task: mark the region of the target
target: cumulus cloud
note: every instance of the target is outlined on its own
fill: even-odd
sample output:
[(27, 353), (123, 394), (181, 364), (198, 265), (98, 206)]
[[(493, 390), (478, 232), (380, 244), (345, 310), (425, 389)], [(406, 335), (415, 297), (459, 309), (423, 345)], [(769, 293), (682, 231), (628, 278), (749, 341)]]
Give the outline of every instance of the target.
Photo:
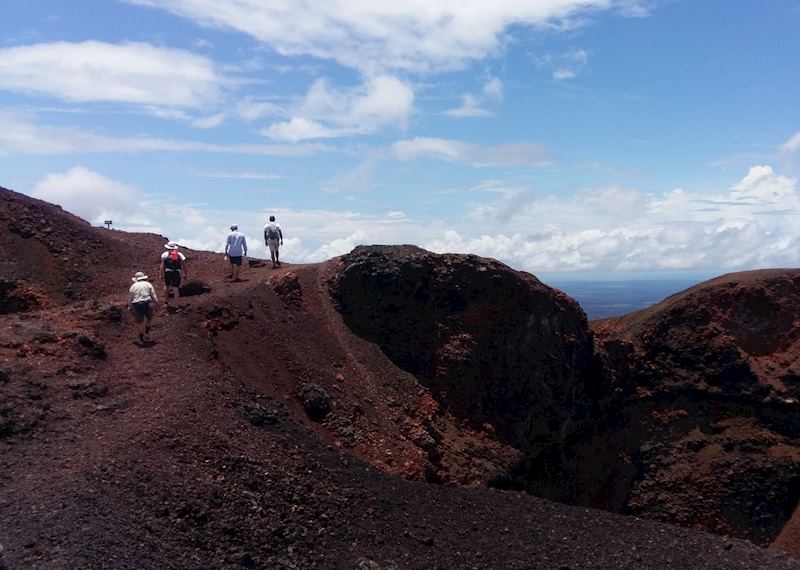
[[(709, 194), (677, 188), (657, 194), (621, 187), (588, 188), (566, 197), (492, 181), (470, 188), (470, 203), (449, 220), (420, 220), (402, 210), (389, 208), (383, 214), (367, 214), (351, 211), (299, 210), (279, 209), (271, 211), (215, 210), (201, 212), (189, 205), (169, 204), (143, 196), (134, 188), (81, 167), (47, 177), (35, 187), (34, 195), (57, 203), (97, 223), (107, 216), (134, 229), (150, 228), (194, 248), (222, 251), (230, 222), (237, 222), (248, 238), (253, 256), (266, 256), (260, 232), (269, 215), (275, 213), (285, 232), (284, 258), (290, 262), (314, 262), (345, 253), (361, 243), (415, 243), (433, 251), (473, 253), (495, 258), (535, 274), (548, 271), (729, 270), (775, 266), (796, 266), (800, 261), (800, 238), (796, 230), (800, 209), (799, 180), (775, 172), (769, 165), (754, 166), (726, 190)], [(153, 219), (142, 217), (142, 207)]]
[(108, 178), (83, 166), (76, 166), (63, 173), (54, 173), (47, 176), (35, 185), (32, 192), (34, 197), (59, 205), (63, 208), (95, 224), (99, 224), (108, 219), (115, 219), (140, 217), (142, 213), (142, 196), (134, 187)]
[(755, 166), (726, 192), (708, 195), (676, 189), (657, 195), (616, 187), (584, 190), (569, 198), (529, 195), (516, 203), (520, 193), (506, 193), (498, 201), (476, 206), (467, 218), (473, 227), (485, 228), (481, 235), (454, 227), (424, 244), (434, 251), (468, 252), (497, 258), (532, 272), (583, 270), (613, 271), (697, 269), (730, 270), (759, 267), (797, 265), (800, 260), (800, 240), (795, 231), (800, 205), (798, 180), (775, 173), (770, 166)]
[(459, 68), (471, 61), (481, 59), (502, 49), (511, 28), (522, 26), (573, 28), (588, 12), (615, 9), (628, 16), (644, 15), (643, 0), (502, 0), (492, 2), (467, 2), (452, 0), (432, 2), (425, 0), (373, 0), (369, 2), (315, 2), (311, 0), (160, 0), (126, 0), (133, 4), (166, 10), (204, 25), (232, 29), (249, 35), (280, 53), (290, 55), (307, 55), (335, 61), (342, 65), (371, 73), (377, 70), (438, 71)]
[(432, 158), (455, 162), (463, 162), (478, 166), (515, 165), (537, 165), (546, 164), (549, 160), (548, 152), (539, 145), (532, 143), (516, 143), (496, 145), (480, 145), (457, 140), (423, 137), (416, 137), (412, 139), (396, 141), (391, 147), (391, 152), (394, 157), (403, 160), (408, 160), (418, 158)]
[(12, 47), (0, 49), (0, 89), (5, 90), (40, 94), (74, 102), (110, 102), (182, 108), (199, 108), (215, 100), (225, 79), (216, 69), (212, 61), (207, 58), (182, 50), (157, 47), (144, 43), (114, 44), (96, 41), (86, 41), (81, 43), (59, 42)]
[(331, 87), (325, 79), (319, 79), (314, 82), (305, 96), (294, 111), (294, 116), (289, 121), (277, 122), (262, 131), (265, 136), (281, 141), (296, 142), (309, 139), (328, 138), (371, 133), (386, 125), (403, 127), (413, 109), (414, 93), (411, 87), (396, 77), (389, 75), (378, 75), (366, 79), (362, 84), (350, 89), (338, 89)]

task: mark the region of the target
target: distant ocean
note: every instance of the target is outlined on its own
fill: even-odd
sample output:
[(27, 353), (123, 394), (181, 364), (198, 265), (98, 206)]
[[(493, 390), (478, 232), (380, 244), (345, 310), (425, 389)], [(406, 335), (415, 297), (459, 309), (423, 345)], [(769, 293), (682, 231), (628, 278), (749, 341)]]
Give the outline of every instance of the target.
[(561, 290), (577, 301), (586, 313), (590, 320), (623, 315), (652, 305), (671, 295), (682, 291), (700, 282), (696, 280), (682, 279), (668, 279), (664, 280), (650, 279), (648, 280), (602, 281), (566, 281), (562, 280), (546, 282), (546, 284)]

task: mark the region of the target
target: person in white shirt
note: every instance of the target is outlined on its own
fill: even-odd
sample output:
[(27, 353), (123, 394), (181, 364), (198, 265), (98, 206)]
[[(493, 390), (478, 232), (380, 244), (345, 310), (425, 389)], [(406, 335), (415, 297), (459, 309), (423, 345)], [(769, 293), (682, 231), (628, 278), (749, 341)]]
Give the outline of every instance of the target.
[(129, 289), (128, 305), (133, 315), (136, 326), (138, 336), (137, 343), (142, 346), (149, 338), (150, 324), (154, 314), (154, 306), (158, 299), (154, 288), (148, 280), (148, 276), (139, 271), (134, 274), (132, 279), (133, 283)]
[(273, 268), (280, 267), (281, 263), (279, 259), (279, 247), (283, 245), (283, 238), (281, 226), (275, 222), (275, 215), (270, 215), (269, 222), (264, 229), (264, 233), (265, 245), (267, 245), (269, 249), (272, 261)]
[(225, 256), (229, 259), (231, 266), (231, 272), (230, 276), (235, 281), (240, 281), (239, 274), (241, 267), (243, 257), (247, 257), (247, 243), (244, 235), (238, 231), (238, 225), (233, 223), (230, 227), (231, 231), (227, 238), (225, 250)]
[(170, 292), (174, 286), (174, 297), (176, 306), (180, 301), (180, 290), (181, 280), (186, 278), (186, 273), (187, 267), (185, 255), (178, 251), (179, 246), (176, 242), (171, 241), (164, 246), (168, 251), (162, 252), (159, 271), (165, 286), (164, 290), (165, 302), (166, 307), (169, 308), (170, 300)]

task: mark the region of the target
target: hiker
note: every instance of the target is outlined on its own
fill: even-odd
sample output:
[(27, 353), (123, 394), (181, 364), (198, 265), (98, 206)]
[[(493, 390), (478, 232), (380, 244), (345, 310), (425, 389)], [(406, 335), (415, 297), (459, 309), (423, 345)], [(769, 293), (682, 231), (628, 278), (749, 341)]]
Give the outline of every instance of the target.
[(240, 281), (239, 274), (241, 267), (243, 257), (247, 257), (247, 243), (244, 235), (238, 231), (238, 225), (233, 223), (230, 227), (231, 231), (227, 238), (225, 249), (225, 254), (231, 265), (231, 273), (229, 276), (235, 281)]
[(275, 221), (275, 216), (271, 215), (269, 218), (269, 222), (264, 229), (264, 235), (265, 243), (268, 247), (270, 252), (273, 268), (280, 267), (281, 263), (279, 259), (279, 247), (283, 245), (283, 237), (281, 227)]
[(186, 271), (187, 267), (185, 255), (178, 251), (179, 246), (175, 241), (170, 241), (164, 246), (168, 251), (162, 253), (159, 271), (165, 286), (164, 290), (165, 304), (169, 309), (170, 301), (170, 292), (174, 286), (174, 296), (176, 306), (180, 301), (180, 290), (181, 280), (186, 278)]
[(154, 312), (154, 306), (158, 301), (156, 293), (154, 288), (148, 280), (148, 276), (141, 271), (137, 271), (132, 278), (133, 283), (129, 290), (129, 295), (128, 304), (133, 315), (138, 335), (137, 344), (142, 345), (149, 339), (150, 325)]

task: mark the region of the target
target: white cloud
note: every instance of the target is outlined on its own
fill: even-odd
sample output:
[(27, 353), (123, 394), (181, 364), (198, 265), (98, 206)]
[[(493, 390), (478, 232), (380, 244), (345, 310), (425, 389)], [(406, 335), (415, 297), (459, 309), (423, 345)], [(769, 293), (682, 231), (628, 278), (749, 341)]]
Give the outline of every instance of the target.
[(284, 176), (275, 174), (259, 172), (251, 172), (247, 171), (243, 172), (231, 172), (209, 171), (191, 171), (187, 173), (192, 176), (211, 178), (228, 179), (262, 180), (274, 180), (284, 178)]
[(462, 95), (462, 103), (460, 107), (444, 111), (444, 115), (458, 117), (482, 117), (491, 116), (493, 113), (482, 106), (487, 102), (492, 101), (501, 101), (503, 97), (504, 86), (501, 80), (495, 77), (490, 77), (483, 86), (480, 95), (476, 95), (468, 93)]
[(33, 187), (32, 196), (61, 206), (66, 209), (95, 224), (99, 224), (108, 219), (134, 218), (142, 216), (142, 196), (134, 187), (112, 180), (82, 166), (77, 166), (64, 173), (54, 173), (47, 176)]
[(328, 138), (371, 133), (385, 126), (403, 127), (413, 109), (414, 93), (411, 87), (396, 77), (388, 75), (379, 75), (366, 78), (364, 83), (354, 88), (341, 90), (330, 87), (325, 79), (316, 80), (294, 112), (295, 116), (289, 121), (275, 123), (261, 132), (266, 136), (280, 141), (296, 142), (309, 139)]
[(539, 67), (551, 70), (551, 77), (558, 81), (574, 78), (582, 71), (587, 64), (589, 55), (588, 52), (582, 49), (574, 49), (564, 53), (558, 54), (550, 54), (537, 58), (536, 62)]
[(783, 152), (792, 153), (800, 149), (800, 131), (791, 137), (780, 147)]
[(215, 100), (225, 79), (216, 70), (211, 60), (183, 50), (156, 47), (145, 43), (114, 44), (96, 41), (86, 41), (81, 43), (59, 42), (20, 46), (0, 49), (0, 89), (41, 94), (75, 102), (105, 102), (128, 103), (161, 107), (199, 108)]
[(236, 106), (236, 111), (239, 116), (248, 121), (253, 121), (271, 115), (281, 115), (285, 113), (281, 108), (272, 102), (266, 101), (255, 100), (250, 97), (239, 102)]
[(486, 98), (499, 101), (502, 100), (504, 91), (504, 86), (501, 80), (495, 77), (490, 77), (484, 85), (482, 91), (483, 94)]
[(196, 152), (242, 154), (269, 156), (305, 156), (323, 152), (328, 152), (333, 149), (320, 144), (291, 145), (271, 144), (233, 144), (225, 145), (175, 139), (167, 139), (144, 137), (115, 137), (104, 135), (81, 129), (65, 127), (41, 126), (19, 115), (0, 110), (0, 154), (4, 151), (13, 151), (23, 154), (45, 155), (56, 154), (97, 153), (182, 152)]
[(358, 230), (347, 237), (332, 240), (307, 255), (306, 259), (311, 262), (316, 262), (321, 261), (350, 252), (358, 245), (369, 244), (369, 234), (362, 230)]
[(192, 126), (202, 129), (211, 129), (216, 127), (220, 125), (225, 121), (226, 117), (226, 113), (217, 113), (217, 114), (196, 118), (191, 121)]
[(263, 135), (273, 139), (293, 143), (310, 139), (333, 138), (347, 134), (347, 132), (330, 129), (321, 124), (311, 120), (300, 117), (296, 117), (286, 122), (274, 123), (267, 128), (261, 131)]
[(404, 0), (373, 0), (369, 2), (316, 2), (308, 0), (126, 0), (133, 4), (166, 10), (204, 25), (232, 29), (245, 33), (285, 55), (307, 55), (335, 61), (345, 66), (372, 73), (382, 69), (406, 70), (419, 72), (454, 69), (499, 51), (506, 42), (510, 27), (529, 26), (568, 29), (575, 27), (580, 17), (594, 11), (616, 9), (629, 16), (644, 15), (641, 0), (499, 0), (492, 2), (466, 2), (459, 0)]
[[(743, 179), (732, 187), (731, 196), (734, 200), (770, 204), (784, 203), (788, 200), (795, 201), (796, 180), (788, 177), (775, 174), (770, 166), (753, 166)], [(793, 207), (797, 205), (793, 203)]]
[(394, 156), (402, 160), (408, 160), (418, 158), (434, 158), (456, 162), (464, 162), (477, 166), (514, 165), (539, 165), (547, 163), (549, 159), (547, 152), (540, 146), (533, 143), (516, 143), (496, 145), (479, 145), (456, 140), (422, 137), (415, 137), (414, 139), (402, 140), (393, 143), (391, 151)]
[(481, 101), (473, 95), (469, 94), (464, 94), (462, 97), (462, 103), (460, 107), (454, 109), (450, 109), (444, 112), (444, 115), (456, 117), (483, 117), (492, 116), (491, 112), (481, 106)]
[(348, 252), (358, 244), (377, 243), (395, 244), (415, 243), (433, 251), (473, 253), (495, 258), (535, 274), (548, 271), (718, 270), (730, 270), (774, 266), (796, 266), (800, 261), (800, 187), (796, 179), (780, 175), (767, 166), (756, 166), (726, 191), (708, 195), (677, 188), (659, 195), (618, 187), (585, 189), (568, 198), (503, 185), (494, 180), (469, 190), (474, 199), (468, 210), (449, 220), (422, 222), (396, 208), (381, 214), (365, 214), (353, 211), (293, 210), (258, 211), (230, 210), (200, 211), (190, 205), (170, 204), (139, 194), (136, 189), (79, 166), (63, 174), (52, 174), (39, 183), (33, 193), (96, 222), (110, 216), (118, 227), (161, 232), (192, 248), (222, 251), (229, 224), (236, 221), (249, 240), (251, 256), (267, 256), (260, 233), (269, 215), (275, 213), (285, 232), (284, 259), (288, 262), (315, 262)]
[(581, 270), (620, 271), (670, 269), (732, 270), (758, 267), (793, 266), (800, 263), (800, 201), (798, 181), (775, 173), (769, 166), (755, 166), (727, 192), (713, 195), (694, 193), (676, 189), (659, 196), (621, 188), (587, 189), (568, 199), (552, 196), (537, 196), (529, 193), (517, 202), (520, 192), (506, 193), (496, 202), (476, 206), (465, 219), (474, 227), (482, 227), (481, 236), (455, 225), (441, 235), (423, 244), (434, 251), (470, 252), (499, 259), (532, 272)]

